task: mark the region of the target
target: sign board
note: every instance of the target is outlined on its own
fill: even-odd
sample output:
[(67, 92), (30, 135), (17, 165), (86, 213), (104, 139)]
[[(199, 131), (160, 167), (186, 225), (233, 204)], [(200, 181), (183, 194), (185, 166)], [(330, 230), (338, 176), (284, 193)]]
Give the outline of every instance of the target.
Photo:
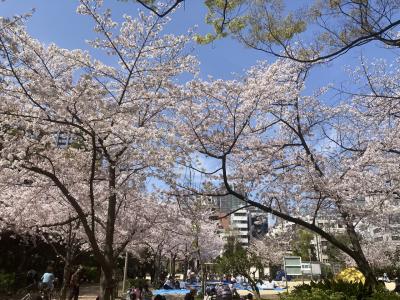
[(289, 257), (284, 257), (284, 269), (286, 274), (289, 275), (302, 275), (302, 268), (301, 257), (299, 256), (291, 256)]
[(302, 262), (301, 267), (303, 275), (304, 274), (311, 274), (312, 268), (311, 264), (308, 262)]
[(321, 275), (321, 265), (318, 263), (311, 263), (311, 270), (313, 275)]
[(321, 267), (319, 263), (302, 262), (301, 264), (302, 266), (302, 270), (303, 274), (310, 275), (321, 275)]

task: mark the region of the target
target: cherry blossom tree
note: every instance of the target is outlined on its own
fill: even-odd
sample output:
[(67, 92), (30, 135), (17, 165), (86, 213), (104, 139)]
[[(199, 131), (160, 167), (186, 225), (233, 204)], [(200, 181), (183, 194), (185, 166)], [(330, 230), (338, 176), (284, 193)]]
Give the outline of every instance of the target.
[[(174, 156), (168, 145), (169, 134), (165, 126), (169, 111), (179, 99), (180, 91), (174, 78), (180, 74), (195, 71), (195, 60), (184, 51), (189, 36), (160, 35), (167, 20), (147, 16), (141, 13), (137, 19), (125, 15), (121, 25), (112, 20), (110, 11), (102, 8), (102, 1), (82, 0), (77, 12), (93, 20), (98, 38), (88, 41), (90, 45), (108, 55), (109, 65), (91, 57), (88, 51), (62, 49), (53, 44), (44, 45), (27, 34), (23, 20), (1, 20), (0, 33), (0, 88), (2, 99), (0, 106), (0, 140), (1, 181), (3, 188), (1, 202), (3, 206), (12, 206), (13, 199), (24, 189), (25, 201), (50, 194), (48, 206), (62, 197), (77, 216), (85, 233), (85, 237), (102, 271), (100, 299), (111, 299), (114, 286), (113, 275), (116, 259), (140, 228), (136, 213), (132, 215), (132, 210), (139, 211), (147, 206), (146, 178), (158, 175), (158, 170), (170, 167), (174, 162)], [(25, 179), (33, 182), (35, 186), (42, 186), (41, 190), (27, 188), (23, 183)]]
[[(195, 200), (196, 207), (193, 206), (193, 201), (181, 201), (178, 202), (164, 201), (153, 206), (154, 211), (154, 221), (140, 242), (141, 247), (145, 247), (149, 250), (153, 257), (155, 271), (153, 275), (153, 280), (156, 286), (160, 284), (159, 279), (161, 268), (160, 270), (162, 260), (170, 260), (171, 266), (171, 274), (174, 274), (173, 266), (176, 260), (183, 260), (187, 262), (193, 259), (199, 261), (201, 267), (206, 262), (210, 261), (219, 255), (223, 247), (223, 241), (217, 230), (218, 222), (210, 220), (211, 212), (207, 206), (201, 205)], [(187, 206), (189, 202), (192, 206)]]
[[(249, 70), (244, 78), (230, 81), (216, 80), (207, 81), (197, 80), (189, 83), (187, 104), (180, 106), (177, 119), (179, 133), (186, 143), (181, 146), (182, 164), (200, 174), (204, 180), (197, 190), (189, 186), (182, 188), (198, 193), (226, 195), (231, 194), (247, 203), (286, 220), (302, 226), (318, 234), (350, 256), (367, 278), (367, 285), (373, 287), (377, 283), (374, 274), (361, 246), (357, 228), (361, 221), (370, 222), (380, 216), (382, 206), (391, 201), (389, 195), (394, 189), (386, 184), (391, 175), (387, 168), (391, 162), (380, 158), (379, 151), (371, 142), (365, 152), (344, 151), (329, 134), (337, 124), (345, 123), (346, 129), (354, 133), (353, 143), (358, 144), (364, 141), (354, 138), (362, 135), (365, 142), (368, 133), (363, 127), (365, 123), (344, 122), (345, 117), (343, 109), (323, 104), (324, 89), (310, 96), (303, 95), (309, 66), (288, 60), (279, 60), (272, 64), (262, 63)], [(351, 244), (342, 243), (328, 230), (315, 222), (320, 214), (335, 216), (345, 227)], [(199, 160), (208, 161), (209, 167), (199, 164)], [(376, 191), (382, 191), (379, 196), (374, 195)], [(177, 185), (184, 186), (178, 181)]]
[[(78, 254), (88, 248), (88, 245), (78, 217), (65, 200), (63, 202), (61, 197), (57, 200), (49, 197), (49, 193), (43, 193), (44, 186), (36, 186), (30, 185), (19, 189), (20, 194), (9, 199), (8, 203), (13, 203), (8, 205), (0, 205), (1, 209), (0, 218), (8, 229), (20, 235), (33, 237), (42, 239), (53, 249), (57, 257), (61, 258), (64, 264), (63, 279), (60, 298), (65, 300), (74, 261)], [(34, 192), (42, 197), (32, 197), (32, 190), (37, 190)], [(4, 187), (9, 188), (8, 183)], [(11, 181), (9, 185), (14, 185)], [(45, 187), (50, 189), (52, 187)]]

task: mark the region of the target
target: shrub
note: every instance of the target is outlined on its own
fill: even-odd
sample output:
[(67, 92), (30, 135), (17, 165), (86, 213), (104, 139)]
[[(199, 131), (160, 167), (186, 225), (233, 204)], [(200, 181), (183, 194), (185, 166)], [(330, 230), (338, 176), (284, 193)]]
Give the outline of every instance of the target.
[(400, 295), (396, 294), (398, 293), (388, 291), (386, 290), (381, 290), (373, 293), (371, 297), (367, 298), (367, 300), (400, 300)]
[(332, 300), (400, 300), (400, 296), (393, 292), (388, 291), (385, 289), (379, 289), (374, 291), (372, 295), (367, 291), (362, 283), (347, 282), (339, 280), (326, 280), (320, 282), (300, 285), (294, 288), (294, 290), (288, 295), (281, 295), (281, 300), (296, 300), (294, 299), (303, 300), (321, 300), (325, 299)]
[(87, 267), (85, 266), (84, 270), (84, 274), (87, 278), (88, 282), (94, 283), (92, 282), (98, 282), (100, 278), (100, 276), (99, 271), (97, 267)]
[(11, 289), (15, 283), (15, 274), (13, 273), (0, 273), (0, 292), (4, 292), (3, 293), (11, 290)]
[(144, 287), (145, 285), (149, 285), (149, 281), (144, 278), (136, 278), (134, 279), (128, 279), (129, 285), (129, 287)]
[[(315, 289), (325, 291), (329, 291), (330, 293), (337, 292), (342, 294), (348, 297), (354, 297), (354, 299), (361, 299), (365, 298), (369, 295), (364, 287), (363, 283), (358, 283), (348, 282), (340, 280), (325, 280), (318, 282), (311, 282), (308, 286), (307, 284), (301, 285), (295, 288), (293, 292), (295, 294), (299, 291), (311, 291)], [(353, 298), (348, 298), (351, 299)]]
[(306, 290), (300, 290), (297, 292), (292, 292), (291, 294), (287, 295), (280, 295), (280, 299), (283, 300), (357, 300), (357, 298), (353, 296), (347, 296), (341, 292), (334, 292), (327, 290), (323, 290), (316, 288), (308, 291)]

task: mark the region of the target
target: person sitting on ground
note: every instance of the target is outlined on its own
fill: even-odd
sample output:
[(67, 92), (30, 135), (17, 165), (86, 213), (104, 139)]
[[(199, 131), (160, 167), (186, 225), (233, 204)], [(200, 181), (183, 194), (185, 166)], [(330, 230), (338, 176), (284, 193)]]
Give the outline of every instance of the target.
[(398, 277), (395, 278), (395, 287), (394, 292), (399, 293), (400, 293), (400, 278), (398, 274)]
[(134, 290), (131, 291), (130, 290), (127, 296), (127, 300), (136, 300), (136, 292), (135, 294)]
[(232, 299), (235, 300), (239, 300), (241, 298), (240, 295), (237, 290), (233, 285), (230, 285), (230, 287), (232, 294)]
[(189, 292), (189, 293), (186, 294), (184, 298), (184, 300), (194, 300), (195, 298), (195, 296), (197, 292), (197, 290), (193, 288), (191, 288)]
[(229, 286), (227, 285), (220, 285), (220, 286), (217, 290), (217, 300), (232, 300), (232, 292)]
[(208, 297), (206, 298), (212, 300), (216, 300), (217, 298), (217, 291), (215, 287), (216, 286), (211, 286), (207, 288), (206, 293)]
[(136, 299), (139, 300), (143, 300), (143, 288), (144, 287), (140, 286), (134, 290), (134, 292), (136, 295)]
[(276, 288), (277, 286), (275, 282), (276, 281), (273, 281), (271, 277), (269, 277), (267, 282), (263, 283), (265, 284), (263, 285), (265, 289), (271, 289), (271, 290)]
[(174, 286), (173, 279), (170, 275), (166, 281), (163, 286), (163, 289), (174, 289)]
[(152, 300), (153, 295), (150, 289), (149, 290), (149, 285), (147, 284), (144, 285), (143, 294), (143, 300)]
[(176, 289), (180, 289), (180, 282), (177, 278), (174, 283), (174, 288)]
[(246, 300), (253, 300), (253, 294), (252, 293), (248, 293), (246, 296)]
[(390, 282), (390, 281), (388, 277), (387, 273), (383, 273), (383, 281), (386, 282)]

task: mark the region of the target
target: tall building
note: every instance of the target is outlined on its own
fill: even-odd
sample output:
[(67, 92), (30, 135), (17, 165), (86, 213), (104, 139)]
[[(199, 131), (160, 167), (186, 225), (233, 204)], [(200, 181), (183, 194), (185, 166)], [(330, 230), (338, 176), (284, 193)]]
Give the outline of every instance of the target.
[(268, 213), (254, 207), (245, 207), (246, 203), (232, 195), (226, 195), (228, 196), (214, 197), (212, 201), (221, 219), (221, 229), (223, 229), (221, 233), (223, 237), (234, 236), (239, 243), (244, 247), (248, 247), (249, 244), (252, 238), (260, 237), (268, 231)]

